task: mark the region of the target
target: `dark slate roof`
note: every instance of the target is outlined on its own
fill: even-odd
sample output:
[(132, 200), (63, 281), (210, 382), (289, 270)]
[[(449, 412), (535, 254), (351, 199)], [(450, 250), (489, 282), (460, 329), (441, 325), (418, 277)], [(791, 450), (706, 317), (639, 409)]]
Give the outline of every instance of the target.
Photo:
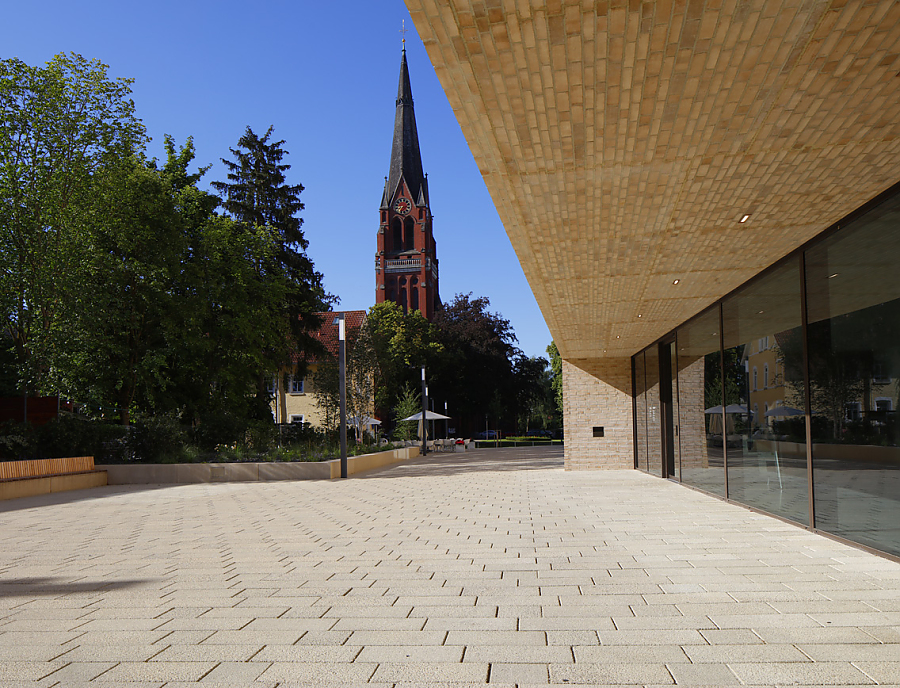
[(389, 177), (383, 198), (383, 207), (389, 204), (398, 188), (401, 178), (405, 179), (412, 195), (412, 200), (419, 205), (426, 205), (428, 201), (427, 180), (423, 172), (408, 69), (405, 48), (402, 52), (400, 78), (396, 103), (396, 110)]

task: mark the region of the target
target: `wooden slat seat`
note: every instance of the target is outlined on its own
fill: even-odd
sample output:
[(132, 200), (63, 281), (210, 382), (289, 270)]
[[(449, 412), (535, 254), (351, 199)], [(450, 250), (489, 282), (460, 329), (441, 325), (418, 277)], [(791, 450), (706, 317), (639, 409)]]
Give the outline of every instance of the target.
[(85, 457), (72, 457), (48, 459), (38, 459), (15, 461), (0, 462), (0, 481), (15, 480), (63, 475), (82, 473), (95, 472), (94, 460), (92, 456)]

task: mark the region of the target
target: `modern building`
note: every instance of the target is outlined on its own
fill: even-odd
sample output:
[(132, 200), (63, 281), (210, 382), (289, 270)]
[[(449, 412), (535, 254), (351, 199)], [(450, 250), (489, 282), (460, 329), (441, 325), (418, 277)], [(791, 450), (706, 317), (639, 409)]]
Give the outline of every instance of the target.
[(564, 361), (566, 465), (569, 470), (633, 466), (891, 555), (900, 556), (900, 435), (896, 416), (900, 355), (900, 6), (895, 0), (732, 0), (705, 2), (406, 0), (411, 13)]
[(402, 53), (389, 174), (386, 178), (379, 213), (380, 218), (375, 259), (376, 304), (387, 301), (399, 304), (404, 312), (419, 310), (429, 322), (440, 305), (438, 259), (433, 234), (427, 175), (424, 174), (416, 125), (413, 100), (405, 49)]

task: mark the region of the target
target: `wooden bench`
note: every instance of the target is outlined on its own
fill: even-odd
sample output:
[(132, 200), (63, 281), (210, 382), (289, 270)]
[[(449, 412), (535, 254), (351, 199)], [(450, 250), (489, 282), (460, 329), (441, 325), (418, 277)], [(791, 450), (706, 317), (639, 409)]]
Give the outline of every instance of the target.
[(40, 459), (0, 462), (0, 500), (88, 488), (107, 485), (107, 470), (95, 469), (93, 457), (68, 457), (52, 459)]

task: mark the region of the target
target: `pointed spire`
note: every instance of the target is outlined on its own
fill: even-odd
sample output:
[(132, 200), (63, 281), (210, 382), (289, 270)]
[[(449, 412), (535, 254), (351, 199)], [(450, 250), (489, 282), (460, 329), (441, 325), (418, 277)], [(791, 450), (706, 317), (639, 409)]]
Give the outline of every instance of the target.
[(390, 204), (390, 194), (388, 186), (388, 177), (384, 177), (384, 185), (383, 196), (380, 208), (381, 210), (389, 208)]
[(402, 52), (400, 78), (396, 103), (396, 111), (388, 187), (388, 203), (393, 198), (402, 177), (406, 182), (411, 194), (418, 194), (423, 185), (424, 177), (413, 105), (412, 93), (406, 57), (405, 47)]

